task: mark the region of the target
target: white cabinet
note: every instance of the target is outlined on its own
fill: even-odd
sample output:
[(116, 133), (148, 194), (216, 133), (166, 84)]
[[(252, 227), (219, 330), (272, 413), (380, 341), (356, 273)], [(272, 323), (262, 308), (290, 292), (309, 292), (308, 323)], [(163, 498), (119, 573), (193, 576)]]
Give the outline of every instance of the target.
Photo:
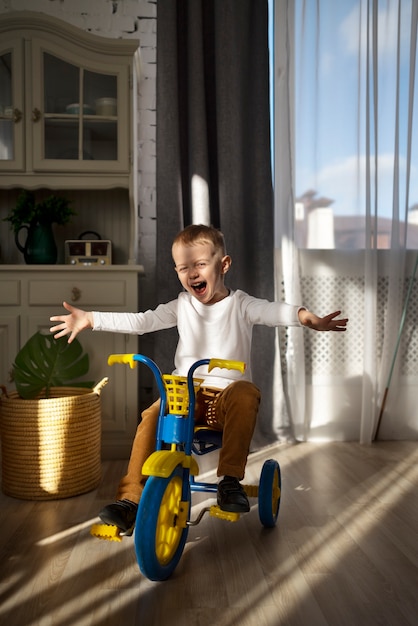
[[(132, 39), (113, 39), (97, 36), (42, 13), (19, 11), (0, 15), (0, 245), (3, 263), (12, 262), (10, 229), (2, 220), (9, 213), (20, 189), (30, 189), (45, 195), (54, 189), (69, 197), (77, 214), (73, 222), (60, 233), (62, 250), (64, 239), (72, 239), (85, 230), (100, 231), (105, 239), (111, 239), (118, 265), (91, 268), (60, 265), (0, 265), (0, 383), (9, 386), (9, 373), (18, 350), (37, 329), (49, 329), (51, 315), (65, 312), (62, 306), (63, 299), (88, 310), (138, 311), (138, 278), (144, 269), (137, 265), (138, 231), (137, 170), (137, 95), (139, 75), (139, 41)], [(97, 381), (108, 375), (109, 383), (102, 392), (103, 426), (103, 458), (126, 458), (129, 454), (138, 419), (138, 373), (122, 366), (108, 367), (107, 358), (110, 353), (137, 352), (137, 337), (110, 333), (98, 333), (87, 331), (78, 338), (90, 357), (90, 370), (87, 379)]]
[[(59, 20), (37, 13), (22, 12), (0, 16), (0, 174), (16, 172), (24, 173), (29, 184), (35, 173), (68, 174), (67, 187), (76, 182), (70, 174), (92, 175), (104, 178), (110, 175), (127, 186), (134, 150), (132, 139), (135, 130), (134, 117), (134, 98), (138, 76), (138, 41), (108, 39), (92, 35)], [(95, 178), (89, 185), (96, 186), (100, 183)]]
[[(55, 18), (39, 13), (20, 11), (0, 15), (0, 215), (8, 209), (2, 206), (6, 201), (3, 190), (19, 189), (68, 190), (78, 193), (83, 202), (83, 191), (124, 190), (124, 202), (119, 211), (130, 218), (128, 262), (137, 263), (138, 221), (137, 157), (137, 97), (139, 74), (139, 41), (132, 39), (112, 39), (91, 34)], [(95, 212), (100, 213), (100, 207), (94, 207)]]
[[(142, 266), (112, 266), (90, 269), (67, 266), (0, 266), (0, 348), (2, 355), (0, 363), (0, 383), (12, 388), (8, 378), (15, 357), (21, 346), (38, 330), (48, 330), (51, 325), (49, 319), (51, 315), (65, 313), (61, 305), (64, 300), (86, 310), (138, 311), (138, 278), (143, 272)], [(90, 369), (85, 379), (97, 382), (105, 376), (109, 376), (109, 382), (102, 392), (102, 458), (128, 458), (138, 419), (138, 379), (136, 371), (120, 365), (109, 367), (106, 362), (110, 353), (135, 353), (138, 349), (137, 336), (112, 333), (85, 331), (79, 335), (79, 339), (90, 360)]]

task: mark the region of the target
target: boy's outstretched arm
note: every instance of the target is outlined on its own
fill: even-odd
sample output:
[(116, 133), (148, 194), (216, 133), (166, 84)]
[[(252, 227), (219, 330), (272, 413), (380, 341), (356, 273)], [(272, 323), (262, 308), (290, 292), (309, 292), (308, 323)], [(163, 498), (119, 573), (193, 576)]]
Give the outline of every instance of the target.
[(302, 325), (319, 331), (345, 331), (348, 322), (348, 318), (338, 318), (342, 311), (336, 311), (323, 317), (320, 317), (313, 313), (305, 309), (301, 309), (298, 314), (299, 320)]
[(53, 333), (56, 339), (69, 334), (68, 343), (71, 343), (78, 333), (84, 329), (93, 328), (93, 316), (92, 312), (82, 310), (72, 306), (64, 301), (63, 306), (69, 313), (69, 314), (58, 316), (54, 316), (50, 317), (50, 321), (60, 323), (50, 328), (50, 332)]

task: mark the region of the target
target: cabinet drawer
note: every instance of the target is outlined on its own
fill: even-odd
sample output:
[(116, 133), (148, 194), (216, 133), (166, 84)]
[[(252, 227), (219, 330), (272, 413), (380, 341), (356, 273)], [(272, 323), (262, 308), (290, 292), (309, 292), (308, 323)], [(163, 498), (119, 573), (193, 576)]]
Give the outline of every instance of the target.
[(64, 279), (62, 280), (31, 280), (29, 283), (29, 291), (28, 296), (30, 305), (40, 306), (51, 305), (55, 306), (65, 301), (75, 306), (91, 306), (120, 307), (125, 306), (126, 302), (126, 282), (123, 280), (113, 280), (99, 281), (85, 280), (77, 278), (73, 280)]
[(0, 282), (0, 305), (20, 305), (21, 296), (20, 281), (16, 280), (5, 280)]

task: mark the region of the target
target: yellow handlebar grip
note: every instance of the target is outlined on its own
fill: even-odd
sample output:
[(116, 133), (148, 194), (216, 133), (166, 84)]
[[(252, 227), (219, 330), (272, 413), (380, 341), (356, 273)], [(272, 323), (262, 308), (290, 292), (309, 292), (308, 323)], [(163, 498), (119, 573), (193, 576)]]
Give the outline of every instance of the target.
[(113, 354), (108, 357), (108, 365), (112, 365), (116, 363), (122, 363), (129, 364), (130, 368), (132, 369), (136, 367), (137, 365), (137, 361), (133, 359), (133, 358), (135, 354), (133, 353), (131, 354)]
[(208, 367), (208, 372), (210, 372), (213, 368), (217, 367), (221, 368), (232, 369), (240, 371), (242, 373), (244, 373), (246, 366), (245, 362), (240, 361), (220, 359), (210, 359)]

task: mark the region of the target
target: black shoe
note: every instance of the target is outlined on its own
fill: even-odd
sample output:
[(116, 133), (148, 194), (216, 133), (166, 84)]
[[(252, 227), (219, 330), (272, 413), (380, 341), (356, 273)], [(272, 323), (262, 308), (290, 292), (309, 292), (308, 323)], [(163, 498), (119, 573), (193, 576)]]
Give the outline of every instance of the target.
[(225, 476), (218, 485), (217, 490), (217, 502), (221, 510), (229, 512), (243, 513), (251, 511), (248, 499), (244, 489), (236, 477)]
[(131, 535), (133, 531), (135, 524), (138, 505), (130, 500), (122, 499), (106, 506), (100, 511), (99, 516), (104, 523), (111, 525), (116, 525), (122, 532), (122, 534)]

